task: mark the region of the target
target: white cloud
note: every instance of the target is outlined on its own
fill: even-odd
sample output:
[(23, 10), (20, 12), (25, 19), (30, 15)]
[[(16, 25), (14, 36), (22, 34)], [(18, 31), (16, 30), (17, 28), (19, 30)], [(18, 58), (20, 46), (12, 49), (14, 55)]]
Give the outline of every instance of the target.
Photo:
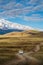
[(24, 16), (24, 20), (29, 21), (35, 21), (33, 22), (43, 21), (43, 18), (38, 17), (34, 17), (30, 16), (32, 17)]
[[(43, 11), (43, 1), (39, 1), (39, 0), (30, 0), (30, 1), (27, 1), (27, 0), (21, 0), (22, 3), (19, 2), (19, 3), (16, 3), (16, 0), (13, 2), (12, 0), (10, 2), (2, 6), (2, 5), (0, 5), (0, 9), (3, 9), (4, 11), (3, 12), (0, 12), (0, 18), (2, 16), (14, 17), (15, 18), (15, 17), (21, 17), (24, 16), (24, 18), (25, 20), (34, 20), (34, 21), (37, 21), (38, 20), (39, 21), (39, 20), (43, 20), (43, 18), (40, 18), (41, 15), (40, 15), (40, 13), (39, 14), (34, 14), (34, 12), (37, 12), (37, 11)], [(32, 16), (28, 17), (25, 16), (27, 14), (31, 14), (32, 13)], [(25, 7), (25, 4), (30, 4), (30, 6), (29, 5)], [(33, 4), (38, 4), (36, 6), (33, 6)], [(3, 0), (0, 0), (0, 4)], [(23, 4), (23, 1), (25, 4)], [(25, 1), (25, 2), (24, 1)], [(39, 1), (39, 2), (38, 1)]]
[(31, 0), (27, 3), (30, 4), (34, 4), (38, 1), (36, 0)]
[(11, 10), (13, 7), (14, 9), (14, 7), (16, 4), (16, 2), (11, 2), (2, 7), (6, 10)]
[(16, 2), (10, 2), (4, 5), (1, 5), (0, 8), (4, 9), (5, 10), (11, 10), (13, 7), (14, 9), (14, 7), (16, 4)]
[(41, 5), (43, 4), (39, 5), (33, 8), (33, 11), (43, 11), (43, 5)]
[(20, 9), (24, 7), (24, 5), (20, 3), (18, 3), (14, 6), (18, 9)]
[[(32, 6), (31, 7), (25, 7), (20, 9), (19, 7), (21, 7), (21, 6), (19, 6), (19, 7), (17, 5), (20, 5), (19, 3), (15, 5), (15, 7), (18, 7), (17, 9), (11, 9), (9, 8), (10, 10), (7, 10), (5, 9), (5, 11), (2, 12), (2, 13), (0, 13), (0, 15), (6, 15), (6, 16), (10, 16), (10, 17), (12, 16), (12, 17), (20, 16), (21, 15), (22, 16), (23, 15), (24, 16), (24, 14), (30, 13), (32, 11)], [(21, 5), (22, 5), (22, 4)], [(7, 7), (6, 8), (7, 8)]]

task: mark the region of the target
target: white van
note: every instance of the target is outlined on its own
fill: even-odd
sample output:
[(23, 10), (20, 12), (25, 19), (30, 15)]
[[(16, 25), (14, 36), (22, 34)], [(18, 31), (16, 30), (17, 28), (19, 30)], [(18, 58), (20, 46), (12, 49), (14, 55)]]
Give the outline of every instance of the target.
[(23, 50), (18, 50), (20, 51), (17, 53), (22, 54), (25, 52)]

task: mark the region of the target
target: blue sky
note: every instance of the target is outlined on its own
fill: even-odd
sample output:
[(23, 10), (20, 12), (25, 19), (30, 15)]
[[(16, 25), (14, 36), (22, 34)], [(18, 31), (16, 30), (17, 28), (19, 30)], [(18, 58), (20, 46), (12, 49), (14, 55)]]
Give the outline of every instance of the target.
[(43, 0), (0, 0), (0, 18), (2, 18), (8, 20), (12, 22), (17, 23), (24, 25), (30, 26), (34, 28), (43, 29)]

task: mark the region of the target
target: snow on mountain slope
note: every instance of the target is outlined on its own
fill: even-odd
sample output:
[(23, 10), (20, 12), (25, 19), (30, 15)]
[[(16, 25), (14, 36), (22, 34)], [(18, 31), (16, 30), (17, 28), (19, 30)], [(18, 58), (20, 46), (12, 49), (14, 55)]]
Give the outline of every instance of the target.
[(33, 30), (33, 28), (32, 27), (23, 25), (16, 23), (11, 22), (4, 19), (0, 19), (0, 29), (14, 29), (25, 30)]

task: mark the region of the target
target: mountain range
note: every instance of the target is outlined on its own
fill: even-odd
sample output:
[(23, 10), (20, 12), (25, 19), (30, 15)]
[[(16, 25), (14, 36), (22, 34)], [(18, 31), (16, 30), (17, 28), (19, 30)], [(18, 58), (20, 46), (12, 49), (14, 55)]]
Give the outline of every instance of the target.
[(22, 25), (17, 23), (11, 22), (4, 19), (0, 19), (0, 34), (3, 34), (15, 31), (16, 32), (20, 32), (26, 30), (33, 30), (33, 28), (29, 26)]

